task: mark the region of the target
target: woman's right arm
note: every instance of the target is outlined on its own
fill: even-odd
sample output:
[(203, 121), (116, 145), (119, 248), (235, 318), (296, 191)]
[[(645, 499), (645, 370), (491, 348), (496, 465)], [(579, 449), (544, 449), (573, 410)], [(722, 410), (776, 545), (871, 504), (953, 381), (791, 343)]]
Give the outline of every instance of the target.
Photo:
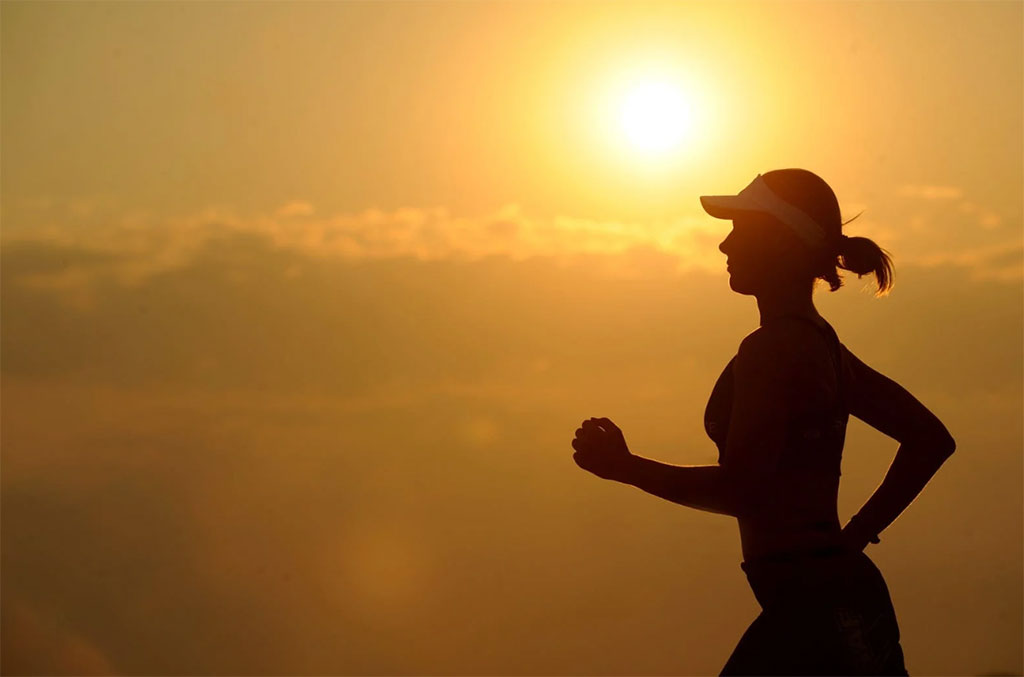
[(850, 380), (847, 390), (850, 413), (900, 443), (897, 453), (882, 482), (864, 505), (842, 530), (848, 544), (860, 551), (869, 542), (878, 542), (877, 535), (892, 523), (914, 500), (938, 469), (955, 450), (955, 441), (941, 421), (902, 386), (869, 367), (847, 350)]

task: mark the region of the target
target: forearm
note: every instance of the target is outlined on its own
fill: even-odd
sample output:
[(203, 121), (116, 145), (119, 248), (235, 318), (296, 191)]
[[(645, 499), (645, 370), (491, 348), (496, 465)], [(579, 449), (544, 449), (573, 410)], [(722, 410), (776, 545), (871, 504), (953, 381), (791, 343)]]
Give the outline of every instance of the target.
[(726, 475), (723, 468), (719, 465), (677, 466), (633, 455), (625, 466), (617, 480), (669, 501), (689, 507), (714, 513), (737, 516), (740, 508), (733, 482)]
[(877, 535), (891, 524), (915, 499), (945, 461), (952, 453), (955, 446), (952, 440), (936, 439), (903, 443), (900, 447), (882, 482), (850, 522), (846, 529), (851, 530), (865, 542), (877, 539)]

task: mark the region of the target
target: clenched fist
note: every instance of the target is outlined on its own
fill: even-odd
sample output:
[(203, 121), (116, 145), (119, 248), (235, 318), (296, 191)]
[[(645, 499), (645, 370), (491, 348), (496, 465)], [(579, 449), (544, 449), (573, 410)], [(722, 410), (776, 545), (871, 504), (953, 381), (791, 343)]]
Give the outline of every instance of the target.
[(609, 418), (592, 418), (583, 422), (580, 428), (576, 430), (575, 437), (571, 444), (574, 449), (573, 460), (582, 468), (604, 479), (620, 480), (626, 470), (630, 460), (633, 456), (626, 445), (622, 431)]

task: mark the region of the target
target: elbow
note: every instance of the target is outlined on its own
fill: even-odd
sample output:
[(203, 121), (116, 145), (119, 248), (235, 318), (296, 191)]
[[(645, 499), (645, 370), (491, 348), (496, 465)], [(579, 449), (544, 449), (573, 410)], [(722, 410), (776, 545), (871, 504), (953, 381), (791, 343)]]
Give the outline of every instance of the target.
[(950, 457), (954, 452), (956, 448), (956, 442), (948, 430), (942, 423), (938, 423), (936, 427), (928, 437), (928, 444), (940, 458), (944, 460)]
[(927, 430), (923, 430), (913, 438), (913, 445), (925, 451), (930, 455), (937, 457), (940, 461), (944, 461), (950, 457), (954, 452), (956, 448), (956, 441), (946, 428), (940, 422), (938, 425)]
[(956, 449), (956, 441), (947, 430), (943, 429), (943, 434), (939, 439), (937, 450), (944, 458), (948, 458), (953, 454)]

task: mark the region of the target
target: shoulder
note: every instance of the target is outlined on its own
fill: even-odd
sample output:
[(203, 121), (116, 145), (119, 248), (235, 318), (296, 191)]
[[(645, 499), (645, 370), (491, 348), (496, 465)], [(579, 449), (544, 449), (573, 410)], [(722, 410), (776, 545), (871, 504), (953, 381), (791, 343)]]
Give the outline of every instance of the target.
[(807, 357), (809, 353), (816, 352), (823, 342), (819, 331), (808, 322), (796, 319), (779, 318), (747, 335), (740, 343), (738, 356), (742, 361), (759, 360), (770, 360), (774, 362), (792, 360), (801, 361)]
[(739, 381), (749, 384), (759, 382), (770, 388), (784, 387), (806, 393), (819, 393), (830, 389), (829, 380), (834, 378), (832, 350), (821, 330), (808, 321), (787, 319), (776, 320), (745, 337), (740, 345), (735, 368)]
[(748, 384), (761, 383), (767, 386), (769, 382), (779, 382), (787, 380), (793, 371), (792, 366), (797, 355), (794, 344), (790, 340), (786, 333), (762, 327), (745, 337), (740, 344), (735, 360), (734, 373), (737, 382)]

